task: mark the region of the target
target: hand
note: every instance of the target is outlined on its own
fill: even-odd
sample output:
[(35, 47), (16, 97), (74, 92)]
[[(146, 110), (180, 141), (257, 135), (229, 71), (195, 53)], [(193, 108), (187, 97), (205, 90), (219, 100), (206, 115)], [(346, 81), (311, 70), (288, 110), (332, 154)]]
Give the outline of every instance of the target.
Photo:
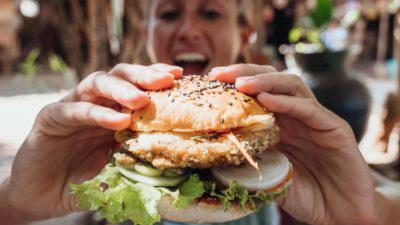
[(373, 224), (377, 219), (376, 201), (373, 182), (368, 166), (364, 161), (358, 149), (357, 144), (351, 129), (346, 122), (319, 104), (310, 89), (297, 76), (277, 72), (273, 67), (245, 64), (239, 64), (226, 67), (214, 68), (209, 75), (220, 81), (235, 83), (239, 91), (255, 96), (260, 103), (270, 111), (274, 112), (280, 130), (281, 140), (276, 148), (289, 158), (293, 165), (294, 174), (292, 186), (289, 188), (287, 196), (279, 203), (284, 210), (297, 219), (312, 224)]
[(74, 91), (59, 102), (50, 105), (44, 108), (38, 115), (30, 133), (16, 155), (11, 174), (8, 190), (10, 204), (18, 210), (38, 218), (46, 218), (64, 215), (75, 210), (75, 201), (70, 194), (69, 183), (79, 183), (92, 178), (103, 168), (107, 161), (109, 150), (115, 148), (114, 131), (126, 128), (130, 125), (131, 119), (129, 115), (120, 113), (114, 106), (121, 105), (135, 110), (144, 107), (149, 101), (148, 95), (136, 87), (149, 90), (156, 90), (171, 87), (175, 78), (182, 77), (182, 69), (178, 67), (158, 64), (147, 67), (138, 65), (120, 64), (113, 68), (109, 73), (103, 72), (96, 72), (90, 75), (79, 84)]

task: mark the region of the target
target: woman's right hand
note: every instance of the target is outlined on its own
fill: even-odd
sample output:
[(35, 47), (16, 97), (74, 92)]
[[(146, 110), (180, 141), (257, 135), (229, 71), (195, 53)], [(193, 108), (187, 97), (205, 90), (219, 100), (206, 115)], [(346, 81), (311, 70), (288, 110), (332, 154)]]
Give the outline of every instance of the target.
[(150, 66), (146, 66), (126, 64), (119, 64), (109, 72), (95, 72), (86, 78), (67, 96), (60, 101), (44, 108), (38, 115), (30, 133), (17, 153), (12, 169), (11, 177), (5, 184), (10, 203), (18, 212), (22, 212), (35, 218), (40, 219), (64, 215), (75, 210), (75, 201), (70, 194), (69, 183), (80, 183), (93, 177), (103, 168), (107, 161), (108, 152), (115, 146), (113, 131), (127, 128), (131, 122), (130, 115), (124, 114), (115, 109), (116, 106), (123, 106), (135, 110), (143, 107), (149, 103), (149, 97), (143, 90), (157, 90), (172, 87), (174, 79), (182, 77), (182, 68), (163, 64), (157, 64)]
[(383, 224), (382, 219), (386, 206), (380, 195), (376, 194), (373, 181), (368, 166), (363, 159), (351, 129), (345, 121), (319, 104), (316, 98), (308, 86), (297, 76), (280, 72), (269, 66), (249, 64), (237, 64), (232, 66), (214, 68), (209, 75), (218, 80), (233, 83), (239, 91), (254, 96), (266, 108), (274, 114), (280, 129), (280, 142), (276, 148), (287, 156), (293, 164), (293, 182), (287, 193), (287, 197), (279, 202), (282, 208), (298, 220), (312, 224), (324, 224), (328, 225), (341, 224)]

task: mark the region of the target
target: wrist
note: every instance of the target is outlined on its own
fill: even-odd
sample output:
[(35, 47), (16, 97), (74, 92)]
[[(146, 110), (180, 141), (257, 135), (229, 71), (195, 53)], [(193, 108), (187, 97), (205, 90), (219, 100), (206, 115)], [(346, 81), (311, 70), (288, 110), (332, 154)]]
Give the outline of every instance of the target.
[(380, 193), (376, 191), (375, 192), (375, 208), (374, 206), (375, 212), (373, 218), (372, 216), (372, 221), (369, 221), (368, 225), (380, 225), (393, 224), (389, 221), (391, 221), (391, 210), (390, 203), (387, 198)]
[(20, 210), (15, 207), (14, 206), (10, 200), (10, 191), (11, 189), (10, 178), (6, 178), (1, 184), (0, 182), (0, 221), (4, 222), (5, 224), (14, 225), (21, 225), (36, 220), (34, 217)]

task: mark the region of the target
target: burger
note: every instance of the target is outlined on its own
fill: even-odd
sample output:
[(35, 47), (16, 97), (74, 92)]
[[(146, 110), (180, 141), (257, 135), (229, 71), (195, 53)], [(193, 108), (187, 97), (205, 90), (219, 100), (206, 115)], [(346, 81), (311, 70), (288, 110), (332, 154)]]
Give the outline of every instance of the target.
[(213, 80), (206, 76), (185, 76), (175, 82), (173, 87), (165, 90), (148, 92), (151, 101), (145, 108), (138, 110), (123, 109), (123, 112), (131, 114), (132, 122), (129, 129), (116, 132), (115, 137), (121, 146), (113, 154), (110, 161), (98, 176), (81, 184), (71, 184), (72, 193), (78, 198), (78, 208), (88, 209), (98, 211), (109, 222), (115, 223), (131, 220), (136, 224), (151, 225), (163, 219), (181, 222), (200, 223), (209, 223), (224, 222), (239, 219), (258, 210), (261, 206), (268, 204), (284, 196), (292, 177), (292, 166), (286, 157), (273, 149), (279, 140), (279, 129), (272, 114), (260, 105), (255, 99), (238, 91), (234, 85)]

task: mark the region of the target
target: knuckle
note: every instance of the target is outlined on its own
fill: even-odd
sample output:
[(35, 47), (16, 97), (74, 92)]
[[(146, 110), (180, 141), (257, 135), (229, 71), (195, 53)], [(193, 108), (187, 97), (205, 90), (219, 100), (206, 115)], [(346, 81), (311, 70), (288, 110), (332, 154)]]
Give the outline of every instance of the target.
[(82, 81), (78, 86), (76, 89), (76, 92), (79, 93), (85, 93), (92, 88), (92, 85), (98, 81), (99, 77), (103, 77), (103, 76), (107, 75), (107, 73), (102, 71), (98, 71), (91, 74), (83, 80)]
[(321, 107), (320, 103), (315, 100), (311, 98), (308, 98), (306, 99), (309, 104), (313, 107), (318, 108), (316, 107)]
[(291, 79), (293, 83), (294, 87), (296, 91), (296, 92), (300, 90), (305, 87), (306, 87), (306, 85), (302, 79), (300, 77), (296, 76), (290, 76), (289, 79)]
[(83, 112), (89, 113), (86, 108), (87, 103), (81, 102), (78, 102), (74, 103), (70, 103), (65, 105), (65, 113), (67, 116), (67, 118), (69, 118), (76, 123), (78, 123)]
[(38, 115), (39, 117), (42, 116), (48, 112), (51, 111), (60, 104), (63, 104), (61, 103), (57, 102), (55, 103), (51, 103), (45, 106), (39, 111)]
[(97, 71), (93, 73), (92, 73), (85, 78), (82, 82), (82, 83), (86, 83), (85, 82), (94, 80), (98, 77), (105, 74), (105, 72), (101, 71)]
[(304, 83), (302, 79), (298, 76), (292, 76), (292, 75), (288, 77), (292, 80), (293, 80), (294, 83), (298, 85), (303, 85)]
[(71, 103), (56, 102), (55, 103), (51, 103), (45, 106), (41, 109), (40, 110), (37, 115), (37, 121), (41, 121), (43, 122), (48, 120), (49, 119), (49, 115), (59, 115), (61, 107), (66, 104), (70, 104)]
[(119, 63), (117, 64), (113, 67), (111, 71), (117, 71), (122, 70), (129, 64), (123, 63)]

